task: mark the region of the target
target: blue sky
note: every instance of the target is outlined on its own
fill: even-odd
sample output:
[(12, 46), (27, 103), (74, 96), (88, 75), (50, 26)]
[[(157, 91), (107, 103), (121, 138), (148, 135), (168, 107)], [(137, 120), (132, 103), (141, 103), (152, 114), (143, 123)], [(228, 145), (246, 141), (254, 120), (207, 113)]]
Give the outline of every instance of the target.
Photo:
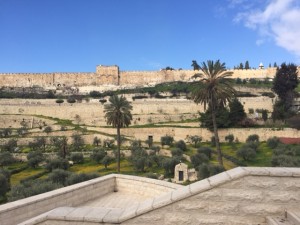
[(299, 64), (300, 54), (300, 0), (25, 0), (0, 0), (0, 72), (94, 72), (96, 65), (119, 65), (120, 70), (156, 70), (170, 66), (174, 68), (191, 69), (191, 61), (196, 59), (198, 63), (210, 59), (214, 60), (219, 59), (230, 68), (248, 60), (251, 67), (257, 67), (260, 62), (267, 66), (271, 63), (293, 62)]

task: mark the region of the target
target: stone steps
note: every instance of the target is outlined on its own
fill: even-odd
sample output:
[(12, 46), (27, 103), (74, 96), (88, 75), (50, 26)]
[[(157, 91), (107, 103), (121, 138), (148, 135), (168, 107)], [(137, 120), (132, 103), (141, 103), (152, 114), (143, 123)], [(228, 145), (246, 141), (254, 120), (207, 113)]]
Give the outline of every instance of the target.
[(277, 216), (269, 217), (265, 218), (267, 219), (267, 224), (270, 225), (300, 225), (300, 210), (296, 211), (292, 210), (286, 212), (286, 217)]

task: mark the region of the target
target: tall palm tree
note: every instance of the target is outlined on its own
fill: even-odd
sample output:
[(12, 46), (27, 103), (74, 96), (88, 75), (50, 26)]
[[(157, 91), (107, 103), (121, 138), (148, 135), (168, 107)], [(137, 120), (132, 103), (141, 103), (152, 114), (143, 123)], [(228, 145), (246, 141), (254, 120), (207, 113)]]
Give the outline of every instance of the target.
[(108, 125), (112, 125), (113, 127), (117, 128), (117, 145), (118, 149), (117, 156), (117, 168), (118, 174), (120, 171), (120, 152), (121, 138), (120, 129), (124, 127), (128, 127), (131, 123), (132, 117), (131, 111), (132, 109), (132, 105), (127, 100), (124, 96), (119, 97), (116, 95), (114, 95), (109, 98), (109, 104), (105, 105), (104, 108), (105, 117)]
[(211, 119), (212, 117), (214, 135), (218, 154), (218, 161), (221, 166), (223, 166), (222, 154), (219, 141), (218, 130), (216, 120), (216, 112), (219, 107), (225, 107), (226, 103), (231, 101), (235, 95), (235, 91), (227, 78), (232, 75), (232, 72), (226, 70), (225, 63), (221, 63), (218, 59), (216, 62), (209, 60), (208, 59), (207, 63), (203, 62), (200, 67), (200, 73), (195, 74), (193, 77), (196, 78), (200, 78), (200, 81), (192, 94), (192, 97), (195, 103), (204, 104), (204, 110), (207, 104), (211, 110)]

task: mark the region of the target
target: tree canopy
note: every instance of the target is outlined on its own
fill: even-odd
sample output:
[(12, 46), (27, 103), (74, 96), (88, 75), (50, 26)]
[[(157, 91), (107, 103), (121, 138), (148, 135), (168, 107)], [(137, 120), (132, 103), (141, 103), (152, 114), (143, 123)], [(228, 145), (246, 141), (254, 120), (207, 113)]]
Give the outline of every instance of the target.
[(132, 114), (131, 113), (132, 107), (131, 103), (127, 101), (127, 99), (123, 96), (119, 97), (116, 95), (114, 95), (109, 98), (109, 104), (104, 105), (104, 111), (107, 124), (117, 128), (117, 139), (118, 153), (117, 157), (118, 165), (118, 172), (120, 172), (120, 152), (121, 138), (120, 129), (124, 127), (128, 127), (131, 123), (132, 118)]
[(220, 147), (218, 134), (217, 127), (216, 117), (216, 113), (220, 107), (224, 107), (228, 101), (229, 103), (235, 95), (235, 91), (230, 82), (227, 78), (231, 76), (232, 72), (226, 70), (225, 63), (221, 63), (218, 59), (216, 62), (208, 59), (207, 63), (203, 62), (200, 67), (200, 73), (195, 74), (193, 77), (196, 78), (200, 78), (200, 84), (197, 86), (192, 94), (192, 98), (196, 104), (203, 104), (205, 109), (207, 104), (211, 110), (211, 116), (213, 124), (214, 132), (218, 154), (218, 161), (221, 166), (223, 166), (222, 155)]

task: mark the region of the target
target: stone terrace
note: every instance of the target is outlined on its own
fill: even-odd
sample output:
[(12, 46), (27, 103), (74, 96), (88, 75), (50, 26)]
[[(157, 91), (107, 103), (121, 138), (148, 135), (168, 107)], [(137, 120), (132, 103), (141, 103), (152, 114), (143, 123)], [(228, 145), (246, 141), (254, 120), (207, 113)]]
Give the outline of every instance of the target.
[[(290, 214), (298, 215), (300, 208), (300, 168), (271, 168), (239, 167), (186, 186), (175, 185), (167, 182), (131, 176), (117, 175), (110, 175), (43, 194), (0, 206), (0, 224), (11, 225), (29, 219), (19, 225), (55, 225), (78, 224), (89, 225), (102, 223), (107, 224), (149, 224), (153, 225), (170, 224), (201, 224), (206, 225), (213, 224), (236, 225), (265, 225), (271, 221), (276, 220), (277, 216), (284, 216), (286, 211)], [(127, 197), (132, 195), (132, 199)]]

